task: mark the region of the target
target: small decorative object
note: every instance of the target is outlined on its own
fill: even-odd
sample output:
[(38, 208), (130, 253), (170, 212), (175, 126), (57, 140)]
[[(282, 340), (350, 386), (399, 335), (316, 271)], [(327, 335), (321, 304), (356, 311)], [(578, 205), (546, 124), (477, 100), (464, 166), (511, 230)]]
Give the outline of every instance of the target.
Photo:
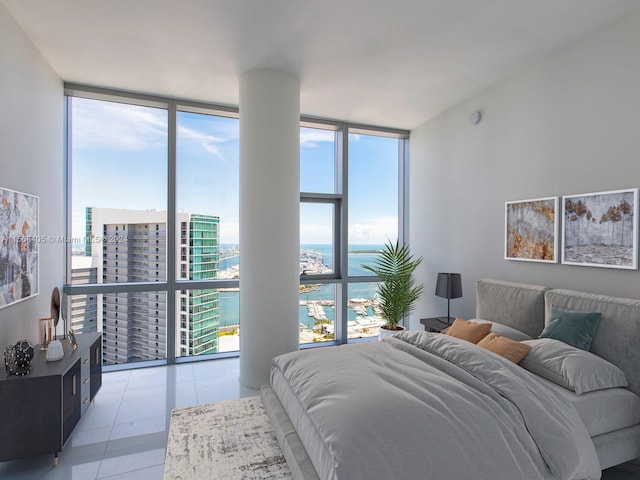
[(438, 273), (435, 295), (443, 298), (447, 298), (448, 309), (447, 312), (446, 322), (450, 325), (452, 319), (450, 315), (450, 300), (453, 299), (462, 297), (461, 274), (459, 273)]
[(562, 264), (626, 269), (638, 269), (637, 251), (638, 227), (638, 188), (629, 189), (566, 196), (562, 198), (564, 216), (563, 229)]
[(394, 243), (386, 242), (373, 266), (361, 265), (364, 269), (368, 270), (379, 276), (381, 282), (378, 287), (379, 306), (383, 317), (388, 323), (379, 328), (379, 339), (403, 331), (404, 327), (397, 324), (412, 311), (416, 301), (422, 293), (423, 285), (416, 285), (412, 274), (422, 261), (422, 257), (414, 259), (407, 244), (400, 245), (399, 240)]
[(16, 344), (16, 348), (21, 351), (25, 353), (28, 358), (30, 362), (33, 358), (35, 353), (34, 348), (31, 344), (27, 339), (22, 339), (24, 340), (19, 340)]
[(505, 259), (534, 262), (557, 263), (558, 228), (560, 215), (558, 215), (558, 197), (548, 197), (536, 199), (506, 202), (505, 213)]
[(63, 332), (67, 332), (68, 305), (67, 298), (67, 294), (63, 293), (61, 297), (60, 308), (60, 317), (62, 318), (63, 322)]
[(64, 356), (64, 351), (62, 343), (58, 340), (52, 340), (49, 344), (47, 349), (46, 358), (48, 362), (56, 361), (62, 359)]
[(50, 305), (51, 317), (54, 321), (54, 326), (57, 326), (60, 316), (60, 293), (58, 287), (54, 287), (52, 291)]
[(51, 298), (50, 309), (51, 313), (51, 317), (53, 320), (53, 339), (55, 340), (57, 337), (57, 326), (59, 322), (61, 311), (61, 306), (60, 293), (58, 287), (54, 287), (52, 291)]
[(41, 350), (47, 350), (48, 344), (53, 340), (54, 330), (54, 323), (52, 318), (49, 317), (39, 318), (39, 337), (38, 341), (41, 346)]
[(14, 345), (10, 345), (4, 349), (5, 368), (8, 375), (12, 375), (23, 376), (29, 373), (31, 369), (31, 361), (34, 355), (34, 347), (26, 340), (20, 340)]
[(72, 349), (72, 350), (76, 350), (78, 347), (77, 340), (75, 334), (72, 330), (69, 330), (67, 336), (68, 334), (68, 337), (69, 343)]
[(50, 341), (47, 347), (46, 360), (49, 361), (57, 361), (64, 357), (64, 350), (61, 342), (55, 338), (56, 336), (56, 328), (59, 321), (60, 313), (60, 295), (58, 287), (54, 287), (51, 297), (51, 316), (53, 323), (53, 340)]

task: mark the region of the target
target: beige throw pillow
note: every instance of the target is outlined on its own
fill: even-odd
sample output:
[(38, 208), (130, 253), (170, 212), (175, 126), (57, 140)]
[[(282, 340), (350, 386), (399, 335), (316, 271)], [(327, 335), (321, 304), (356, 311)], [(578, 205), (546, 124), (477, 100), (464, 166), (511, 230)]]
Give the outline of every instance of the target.
[(517, 364), (528, 354), (531, 349), (529, 345), (501, 336), (494, 332), (492, 332), (479, 341), (477, 345), (488, 350), (498, 354), (511, 361)]
[(447, 330), (446, 334), (455, 337), (466, 340), (472, 343), (476, 344), (490, 332), (492, 325), (491, 323), (482, 323), (470, 322), (460, 318), (456, 318), (451, 327)]

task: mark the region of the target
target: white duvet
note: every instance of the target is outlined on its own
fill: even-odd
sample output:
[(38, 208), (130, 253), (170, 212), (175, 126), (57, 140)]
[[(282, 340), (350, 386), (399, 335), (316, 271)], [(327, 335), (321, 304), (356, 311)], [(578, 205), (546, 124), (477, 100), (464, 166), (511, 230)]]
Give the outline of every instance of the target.
[(585, 480), (601, 478), (600, 466), (593, 444), (575, 409), (564, 399), (517, 365), (470, 343), (444, 335), (425, 332), (406, 332), (381, 342), (364, 343), (302, 351), (275, 357), (272, 368), (272, 386), (286, 409), (321, 479), (350, 480), (366, 479), (501, 480)]

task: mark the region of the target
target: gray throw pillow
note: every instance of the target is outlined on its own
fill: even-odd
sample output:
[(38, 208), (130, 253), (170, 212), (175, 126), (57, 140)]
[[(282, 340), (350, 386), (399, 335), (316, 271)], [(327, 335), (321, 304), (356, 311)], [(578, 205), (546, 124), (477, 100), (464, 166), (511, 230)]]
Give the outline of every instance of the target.
[(470, 322), (485, 323), (492, 323), (491, 332), (494, 332), (502, 336), (512, 339), (516, 341), (529, 340), (533, 338), (530, 336), (516, 329), (503, 324), (497, 322), (480, 319), (471, 319)]
[(592, 340), (595, 333), (601, 317), (600, 312), (589, 312), (569, 310), (565, 310), (552, 305), (551, 310), (551, 318), (538, 338), (550, 338), (558, 340), (583, 350), (590, 351)]
[(616, 366), (592, 353), (581, 350), (556, 340), (545, 338), (520, 342), (530, 346), (531, 350), (518, 365), (533, 373), (575, 392), (578, 395), (592, 391), (602, 389), (627, 386), (628, 382), (623, 372)]

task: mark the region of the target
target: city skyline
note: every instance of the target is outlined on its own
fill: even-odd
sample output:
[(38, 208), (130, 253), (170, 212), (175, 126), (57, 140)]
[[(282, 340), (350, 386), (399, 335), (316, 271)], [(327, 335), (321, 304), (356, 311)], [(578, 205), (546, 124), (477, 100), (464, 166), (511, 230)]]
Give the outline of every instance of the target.
[[(167, 345), (167, 319), (175, 321), (175, 350), (178, 357), (218, 352), (218, 333), (220, 325), (220, 301), (218, 289), (189, 289), (176, 292), (175, 315), (170, 315), (167, 310), (166, 293), (154, 291), (140, 292), (122, 292), (99, 295), (80, 295), (72, 299), (72, 327), (83, 330), (95, 328), (103, 332), (103, 356), (105, 364), (116, 364), (165, 358)], [(115, 241), (87, 244), (86, 257), (76, 256), (74, 260), (92, 257), (91, 264), (72, 262), (72, 277), (83, 283), (93, 277), (94, 281), (107, 283), (160, 281), (166, 279), (166, 221), (161, 212), (143, 210), (86, 208), (87, 234), (91, 236), (107, 236)], [(218, 217), (184, 212), (179, 217), (179, 233), (176, 246), (176, 269), (180, 279), (200, 280), (217, 278), (219, 267)]]

